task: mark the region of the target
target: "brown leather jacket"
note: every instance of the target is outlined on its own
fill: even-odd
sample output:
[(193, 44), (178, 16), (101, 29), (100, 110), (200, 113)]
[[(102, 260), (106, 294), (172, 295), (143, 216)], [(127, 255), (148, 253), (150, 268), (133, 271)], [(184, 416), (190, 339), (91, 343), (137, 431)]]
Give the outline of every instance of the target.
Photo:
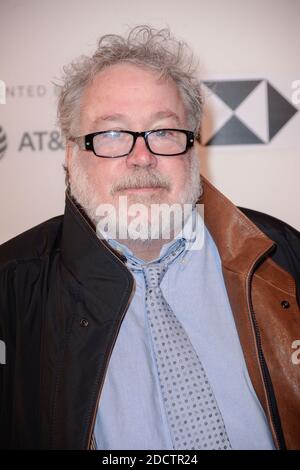
[(204, 184), (204, 193), (201, 201), (204, 205), (205, 222), (218, 248), (222, 263), (225, 283), (251, 380), (269, 421), (275, 444), (279, 448), (285, 445), (289, 449), (300, 449), (300, 364), (292, 360), (294, 350), (293, 345), (296, 340), (300, 340), (300, 310), (297, 303), (295, 279), (269, 257), (275, 243), (269, 238), (205, 179)]
[[(96, 236), (94, 228), (67, 193), (65, 214), (51, 219), (3, 244), (0, 248), (0, 338), (7, 346), (6, 365), (0, 365), (0, 444), (1, 448), (56, 449), (86, 449), (90, 447), (96, 414), (106, 373), (113, 348), (134, 289), (134, 280), (122, 257)], [(300, 449), (300, 363), (292, 360), (295, 341), (300, 339), (300, 312), (297, 304), (295, 278), (276, 262), (273, 255), (277, 248), (274, 242), (208, 182), (203, 177), (204, 193), (201, 202), (205, 204), (205, 222), (217, 245), (222, 262), (225, 282), (251, 380), (269, 421), (275, 443), (278, 448)], [(283, 236), (282, 263), (293, 268), (290, 243)], [(300, 247), (300, 236), (295, 230), (296, 247)]]

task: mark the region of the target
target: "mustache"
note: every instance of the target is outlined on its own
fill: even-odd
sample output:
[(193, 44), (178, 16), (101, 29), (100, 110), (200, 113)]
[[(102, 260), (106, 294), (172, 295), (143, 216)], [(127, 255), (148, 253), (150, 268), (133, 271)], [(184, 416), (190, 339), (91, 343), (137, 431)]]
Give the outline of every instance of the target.
[(156, 172), (150, 171), (145, 171), (134, 174), (127, 175), (122, 177), (120, 181), (112, 186), (110, 193), (113, 197), (118, 191), (129, 189), (136, 189), (144, 187), (162, 188), (169, 191), (171, 187), (168, 177), (162, 175)]

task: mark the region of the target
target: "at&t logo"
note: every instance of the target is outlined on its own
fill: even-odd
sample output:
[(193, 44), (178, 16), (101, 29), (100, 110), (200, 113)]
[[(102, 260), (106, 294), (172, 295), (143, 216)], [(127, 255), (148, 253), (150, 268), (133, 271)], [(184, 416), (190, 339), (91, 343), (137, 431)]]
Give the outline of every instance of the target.
[(4, 156), (7, 146), (7, 138), (5, 133), (2, 127), (0, 125), (0, 159)]

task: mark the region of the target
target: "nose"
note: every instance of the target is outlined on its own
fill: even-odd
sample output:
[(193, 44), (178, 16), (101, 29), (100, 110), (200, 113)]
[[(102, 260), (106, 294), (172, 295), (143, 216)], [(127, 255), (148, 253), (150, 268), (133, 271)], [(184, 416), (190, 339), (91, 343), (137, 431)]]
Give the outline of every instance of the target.
[(149, 151), (146, 145), (144, 138), (140, 136), (137, 139), (134, 147), (132, 151), (126, 158), (126, 163), (129, 168), (140, 166), (138, 167), (145, 167), (143, 168), (149, 167), (153, 168), (157, 166), (157, 160), (156, 156)]

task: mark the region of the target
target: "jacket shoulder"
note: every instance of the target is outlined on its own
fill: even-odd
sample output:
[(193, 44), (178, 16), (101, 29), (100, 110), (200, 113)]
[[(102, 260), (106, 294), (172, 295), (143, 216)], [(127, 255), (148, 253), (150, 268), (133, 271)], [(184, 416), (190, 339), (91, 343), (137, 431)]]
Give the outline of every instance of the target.
[(296, 256), (298, 256), (300, 262), (300, 232), (285, 222), (273, 216), (254, 210), (246, 208), (240, 207), (238, 208), (262, 231), (270, 238), (275, 242), (280, 245), (282, 244), (287, 245), (294, 251)]
[(271, 232), (275, 234), (277, 233), (284, 237), (292, 233), (300, 242), (300, 232), (290, 225), (283, 221), (275, 217), (265, 213), (255, 210), (247, 208), (242, 207), (238, 207), (243, 213), (263, 231)]
[(0, 245), (0, 270), (12, 263), (14, 264), (40, 258), (53, 251), (59, 243), (62, 227), (63, 215), (59, 215), (37, 225)]
[(284, 269), (290, 273), (294, 278), (296, 282), (298, 300), (300, 301), (300, 232), (285, 222), (270, 215), (251, 209), (240, 207), (238, 208), (263, 232), (276, 243), (276, 248), (271, 255), (272, 259)]

